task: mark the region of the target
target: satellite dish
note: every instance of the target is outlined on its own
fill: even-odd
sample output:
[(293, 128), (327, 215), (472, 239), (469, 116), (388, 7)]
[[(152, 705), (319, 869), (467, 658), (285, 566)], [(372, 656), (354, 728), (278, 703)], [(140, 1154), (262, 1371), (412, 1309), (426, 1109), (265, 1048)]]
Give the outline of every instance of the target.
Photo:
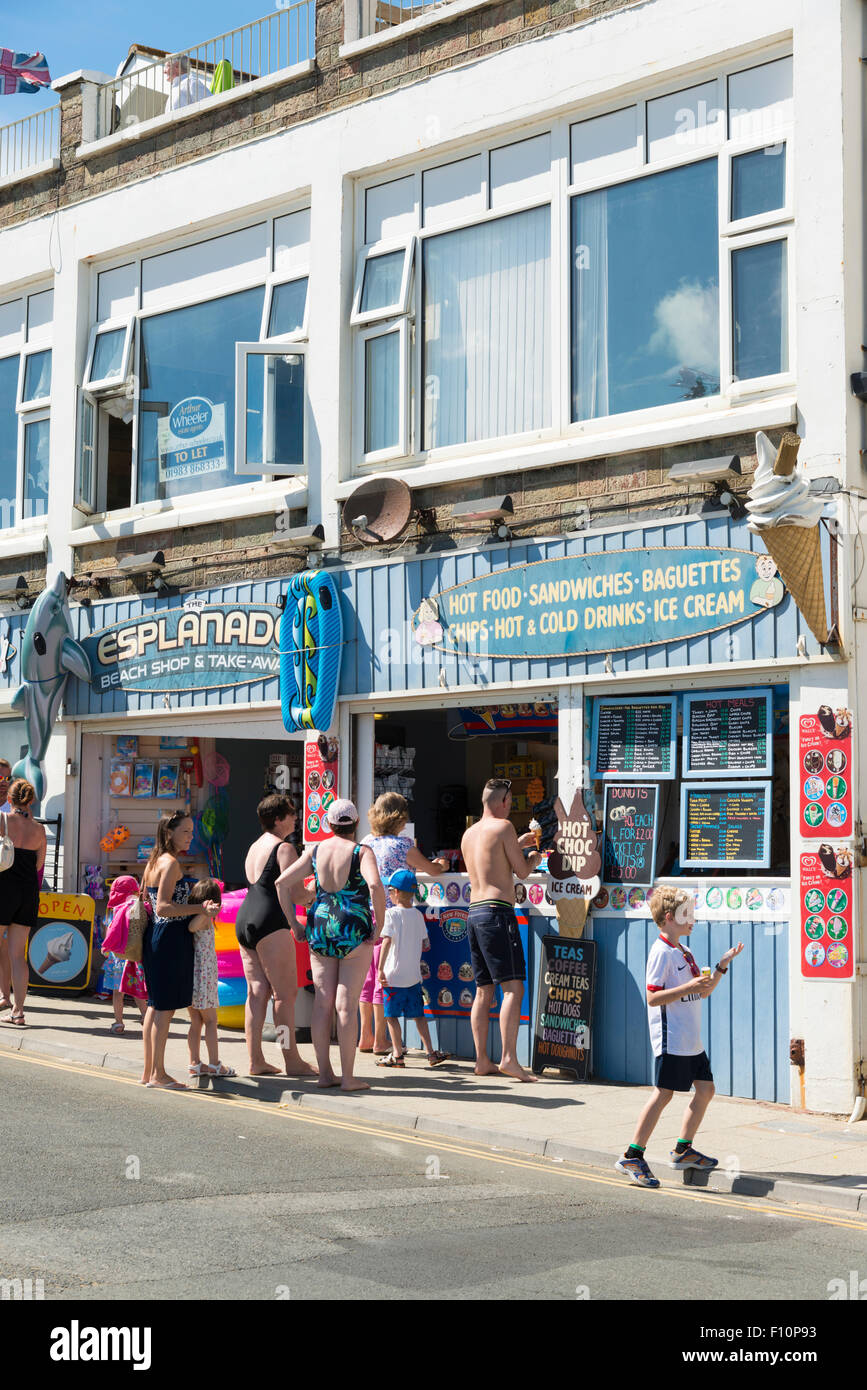
[(363, 482), (345, 502), (343, 508), (343, 520), (345, 527), (367, 546), (375, 546), (397, 539), (407, 527), (414, 510), (411, 490), (403, 480), (395, 478), (377, 478)]

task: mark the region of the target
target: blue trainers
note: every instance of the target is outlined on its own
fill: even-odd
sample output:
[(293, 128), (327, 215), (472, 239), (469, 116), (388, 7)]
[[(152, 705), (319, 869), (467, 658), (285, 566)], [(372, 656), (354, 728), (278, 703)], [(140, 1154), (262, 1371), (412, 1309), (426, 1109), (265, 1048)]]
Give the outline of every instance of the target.
[(639, 1186), (651, 1188), (659, 1188), (660, 1182), (654, 1176), (643, 1158), (628, 1158), (624, 1156), (617, 1161), (615, 1169), (630, 1178), (632, 1182)]
[(704, 1155), (700, 1153), (692, 1147), (680, 1154), (671, 1150), (671, 1166), (676, 1169), (696, 1169), (702, 1171), (710, 1171), (718, 1165), (718, 1160)]

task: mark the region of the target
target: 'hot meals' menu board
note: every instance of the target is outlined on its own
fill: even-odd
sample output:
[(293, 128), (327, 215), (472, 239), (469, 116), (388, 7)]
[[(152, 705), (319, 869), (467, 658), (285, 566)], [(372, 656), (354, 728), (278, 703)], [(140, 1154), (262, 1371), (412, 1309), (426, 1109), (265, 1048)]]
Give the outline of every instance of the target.
[(773, 769), (772, 696), (770, 689), (747, 689), (684, 695), (683, 775), (689, 777), (723, 775), (730, 772), (771, 775)]
[(677, 696), (661, 698), (637, 698), (630, 700), (598, 699), (594, 702), (592, 735), (593, 755), (593, 777), (604, 779), (623, 776), (652, 777), (667, 780), (675, 778), (676, 716)]
[(680, 861), (682, 868), (726, 868), (736, 865), (743, 868), (768, 868), (770, 859), (771, 782), (750, 783), (716, 782), (683, 784), (681, 789)]

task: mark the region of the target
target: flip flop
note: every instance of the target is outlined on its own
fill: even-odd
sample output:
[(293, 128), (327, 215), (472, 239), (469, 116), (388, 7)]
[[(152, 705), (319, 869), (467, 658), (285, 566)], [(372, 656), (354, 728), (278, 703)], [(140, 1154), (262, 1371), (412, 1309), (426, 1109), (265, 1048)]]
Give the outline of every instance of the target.
[(158, 1082), (150, 1081), (146, 1083), (146, 1088), (173, 1090), (184, 1090), (189, 1089), (185, 1083), (175, 1081), (167, 1082)]
[(110, 1028), (110, 1034), (118, 1036), (123, 1035), (125, 1031), (125, 1027), (123, 1023), (119, 1022), (115, 1022)]

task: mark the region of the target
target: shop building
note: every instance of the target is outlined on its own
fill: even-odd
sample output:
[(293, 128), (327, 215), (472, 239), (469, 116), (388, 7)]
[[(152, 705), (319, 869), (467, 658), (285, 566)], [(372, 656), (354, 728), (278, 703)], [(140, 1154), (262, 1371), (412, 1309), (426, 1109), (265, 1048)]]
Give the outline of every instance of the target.
[[(233, 880), (263, 786), (304, 783), (305, 738), (284, 730), (274, 632), (291, 575), (321, 565), (340, 593), (344, 647), (336, 714), (337, 788), (364, 808), (385, 785), (408, 790), (421, 848), (455, 850), (487, 775), (511, 767), (522, 829), (539, 788), (568, 802), (579, 784), (601, 822), (614, 783), (652, 787), (656, 881), (673, 875), (698, 893), (696, 949), (706, 959), (742, 937), (750, 964), (710, 1001), (710, 1044), (720, 1092), (847, 1113), (860, 1091), (864, 1042), (857, 763), (862, 409), (848, 380), (863, 365), (860, 76), (863, 8), (856, 0), (713, 4), (589, 5), (563, 16), (458, 0), (377, 33), (367, 11), (318, 4), (312, 46), (287, 50), (284, 66), (191, 108), (158, 112), (156, 78), (141, 49), (117, 79), (89, 72), (61, 80), (59, 167), (15, 170), (0, 189), (0, 405), (3, 486), (13, 518), (0, 537), (5, 639), (0, 739), (21, 744), (13, 707), (27, 599), (60, 570), (72, 578), (72, 633), (94, 656), (91, 685), (72, 679), (46, 761), (49, 813), (64, 812), (64, 883), (79, 888), (84, 864), (129, 868), (174, 785), (200, 814), (219, 795), (183, 758), (230, 769), (231, 819), (221, 842), (225, 877)], [(801, 857), (825, 843), (804, 819), (801, 718), (825, 708), (852, 713), (846, 765), (854, 798), (829, 839), (850, 853), (850, 980), (811, 971), (801, 931)], [(824, 498), (820, 584), (830, 636), (821, 642), (778, 579), (749, 568), (766, 551), (743, 517), (759, 432), (801, 436), (800, 465)], [(628, 880), (603, 889), (586, 929), (600, 945), (593, 1068), (612, 1081), (649, 1080), (642, 972), (652, 924)], [(715, 697), (765, 712), (763, 760), (684, 770), (688, 719)], [(669, 761), (600, 774), (599, 729), (616, 711), (668, 707)], [(710, 811), (717, 818), (746, 796), (758, 842), (699, 864), (684, 857), (684, 828)], [(374, 546), (376, 515), (353, 529), (342, 508), (366, 479), (399, 478), (412, 493), (407, 525)], [(445, 972), (430, 1004), (448, 1050), (467, 1051), (468, 1012)], [(526, 1061), (538, 935), (552, 916), (541, 879), (523, 905), (532, 986), (522, 1044)], [(129, 838), (106, 853), (99, 842), (128, 821)]]

